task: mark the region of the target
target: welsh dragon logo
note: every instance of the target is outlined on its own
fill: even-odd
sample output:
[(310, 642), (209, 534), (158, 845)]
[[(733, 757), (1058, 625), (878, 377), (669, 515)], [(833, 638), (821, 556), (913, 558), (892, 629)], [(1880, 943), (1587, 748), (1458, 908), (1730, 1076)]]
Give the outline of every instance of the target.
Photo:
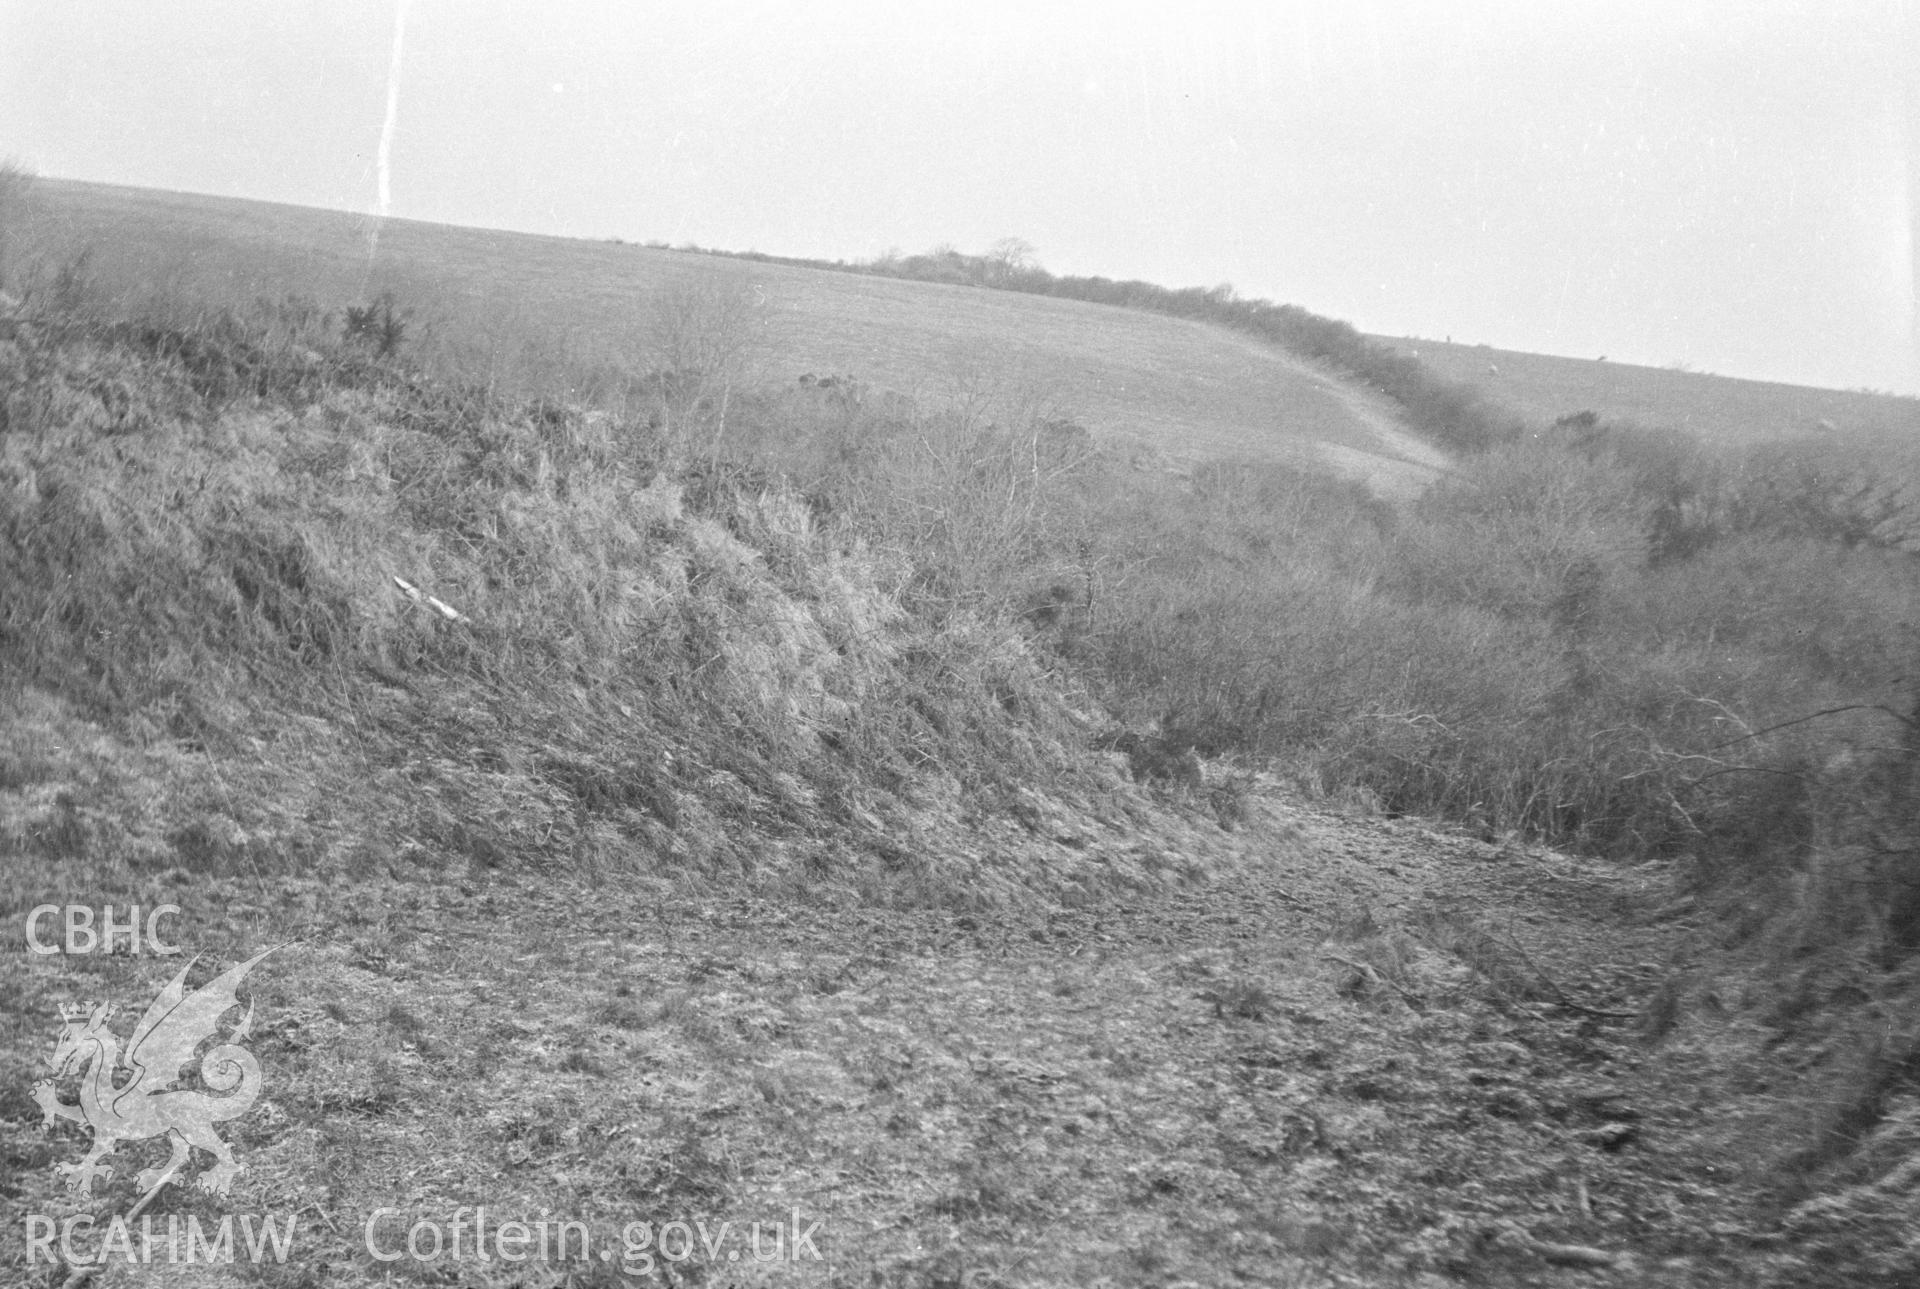
[[(48, 1064), (55, 1076), (34, 1083), (33, 1094), (49, 1126), (59, 1117), (83, 1124), (92, 1134), (92, 1148), (80, 1163), (55, 1165), (70, 1189), (89, 1197), (95, 1181), (111, 1178), (114, 1169), (102, 1162), (122, 1141), (167, 1136), (173, 1155), (163, 1166), (142, 1170), (135, 1179), (140, 1190), (149, 1194), (176, 1177), (196, 1146), (214, 1156), (217, 1163), (198, 1178), (199, 1187), (223, 1197), (242, 1168), (213, 1126), (244, 1114), (257, 1099), (263, 1081), (258, 1061), (240, 1043), (249, 1036), (253, 1004), (223, 1040), (204, 1053), (199, 1066), (202, 1083), (212, 1092), (175, 1087), (198, 1045), (214, 1035), (221, 1016), (238, 1004), (236, 989), (255, 965), (274, 950), (269, 948), (188, 994), (184, 981), (194, 962), (190, 961), (152, 1001), (134, 1030), (123, 1060), (119, 1040), (106, 1024), (118, 1009), (106, 1003), (61, 1006), (62, 1029)], [(81, 1072), (79, 1103), (59, 1101), (54, 1079)], [(116, 1087), (123, 1069), (132, 1076)]]

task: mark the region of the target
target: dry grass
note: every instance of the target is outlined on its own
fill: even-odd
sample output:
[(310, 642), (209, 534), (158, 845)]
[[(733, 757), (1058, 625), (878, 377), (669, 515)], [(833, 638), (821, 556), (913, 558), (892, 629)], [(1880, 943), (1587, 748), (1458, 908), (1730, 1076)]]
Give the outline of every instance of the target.
[(6, 158), (0, 158), (0, 290), (8, 289), (17, 275), (17, 244), (33, 216), (29, 203), (36, 200), (37, 179), (31, 170), (19, 162)]
[[(13, 503), (0, 521), (4, 664), (27, 696), (17, 727), (31, 735), (13, 768), (0, 843), (17, 855), (88, 853), (110, 866), (319, 873), (560, 866), (645, 872), (668, 886), (728, 882), (825, 901), (1001, 903), (1044, 881), (1059, 891), (1103, 886), (1102, 861), (1062, 848), (1057, 866), (1014, 851), (957, 868), (928, 853), (917, 831), (935, 820), (1058, 790), (1090, 803), (1107, 772), (1083, 750), (1087, 730), (1013, 628), (962, 603), (918, 595), (912, 562), (849, 531), (820, 528), (801, 498), (722, 461), (682, 468), (671, 443), (639, 424), (545, 406), (515, 408), (426, 386), (343, 342), (319, 353), (293, 336), (130, 328), (38, 317), (5, 321), (10, 392), (0, 472)], [(127, 748), (187, 747), (186, 780), (163, 792), (135, 773), (84, 781), (67, 761), (41, 758), (76, 721)], [(1157, 880), (1150, 871), (1113, 872), (1122, 885)]]

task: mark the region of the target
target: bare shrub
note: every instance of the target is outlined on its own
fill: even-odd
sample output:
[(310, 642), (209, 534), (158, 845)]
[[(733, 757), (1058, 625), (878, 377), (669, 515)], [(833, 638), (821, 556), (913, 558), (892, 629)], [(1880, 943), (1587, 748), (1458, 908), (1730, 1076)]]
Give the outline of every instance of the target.
[(678, 280), (662, 290), (653, 301), (649, 357), (652, 364), (645, 388), (668, 434), (691, 440), (704, 437), (715, 450), (726, 434), (729, 405), (739, 390), (757, 378), (766, 355), (768, 331), (774, 311), (762, 287), (743, 279), (716, 275)]
[(1472, 463), (1471, 467), (1441, 481), (1419, 504), (1420, 518), (1438, 530), (1403, 547), (1404, 567), (1396, 571), (1413, 594), (1477, 604), (1502, 614), (1557, 615), (1575, 625), (1587, 620), (1600, 581), (1643, 564), (1648, 550), (1651, 505), (1618, 470), (1548, 446), (1522, 443), (1495, 449)]

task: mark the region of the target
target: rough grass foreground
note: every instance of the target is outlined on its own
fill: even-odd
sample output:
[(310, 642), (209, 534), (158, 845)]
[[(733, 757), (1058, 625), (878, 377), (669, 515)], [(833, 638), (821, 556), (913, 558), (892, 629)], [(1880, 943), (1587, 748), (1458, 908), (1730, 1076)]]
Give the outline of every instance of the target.
[[(1086, 729), (1014, 633), (961, 612), (932, 621), (903, 607), (906, 560), (818, 526), (801, 499), (717, 468), (678, 472), (643, 428), (549, 407), (513, 408), (427, 386), (353, 347), (327, 343), (321, 321), (296, 313), (261, 324), (174, 329), (0, 317), (0, 585), (0, 659), (19, 736), (0, 755), (0, 850), (16, 856), (165, 870), (350, 874), (498, 866), (620, 871), (664, 884), (894, 903), (986, 904), (1155, 883), (1164, 874), (1109, 848), (1065, 844), (1035, 828), (958, 866), (922, 834), (981, 812), (1037, 819), (1046, 794), (1092, 816), (1124, 816), (1134, 792), (1086, 749)], [(106, 748), (80, 780), (56, 783), (51, 767), (91, 740)]]

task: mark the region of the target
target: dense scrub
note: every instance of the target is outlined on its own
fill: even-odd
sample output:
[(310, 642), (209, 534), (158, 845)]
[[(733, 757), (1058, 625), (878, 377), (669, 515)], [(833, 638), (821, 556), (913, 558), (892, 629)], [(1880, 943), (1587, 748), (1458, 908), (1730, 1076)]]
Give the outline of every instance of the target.
[(948, 425), (802, 390), (754, 406), (739, 433), (739, 450), (793, 478), (862, 533), (913, 553), (917, 591), (1021, 619), (1116, 708), (1209, 755), (1275, 757), (1322, 791), (1364, 793), (1389, 811), (1441, 815), (1598, 854), (1687, 857), (1706, 877), (1734, 867), (1754, 878), (1800, 866), (1860, 766), (1900, 754), (1917, 593), (1898, 461), (1842, 467), (1837, 454), (1812, 443), (1716, 454), (1686, 439), (1571, 419), (1533, 438), (1468, 458), (1412, 508), (1398, 511), (1353, 483), (1305, 468), (1225, 460), (1172, 476), (1096, 451), (1047, 419), (991, 428)]

